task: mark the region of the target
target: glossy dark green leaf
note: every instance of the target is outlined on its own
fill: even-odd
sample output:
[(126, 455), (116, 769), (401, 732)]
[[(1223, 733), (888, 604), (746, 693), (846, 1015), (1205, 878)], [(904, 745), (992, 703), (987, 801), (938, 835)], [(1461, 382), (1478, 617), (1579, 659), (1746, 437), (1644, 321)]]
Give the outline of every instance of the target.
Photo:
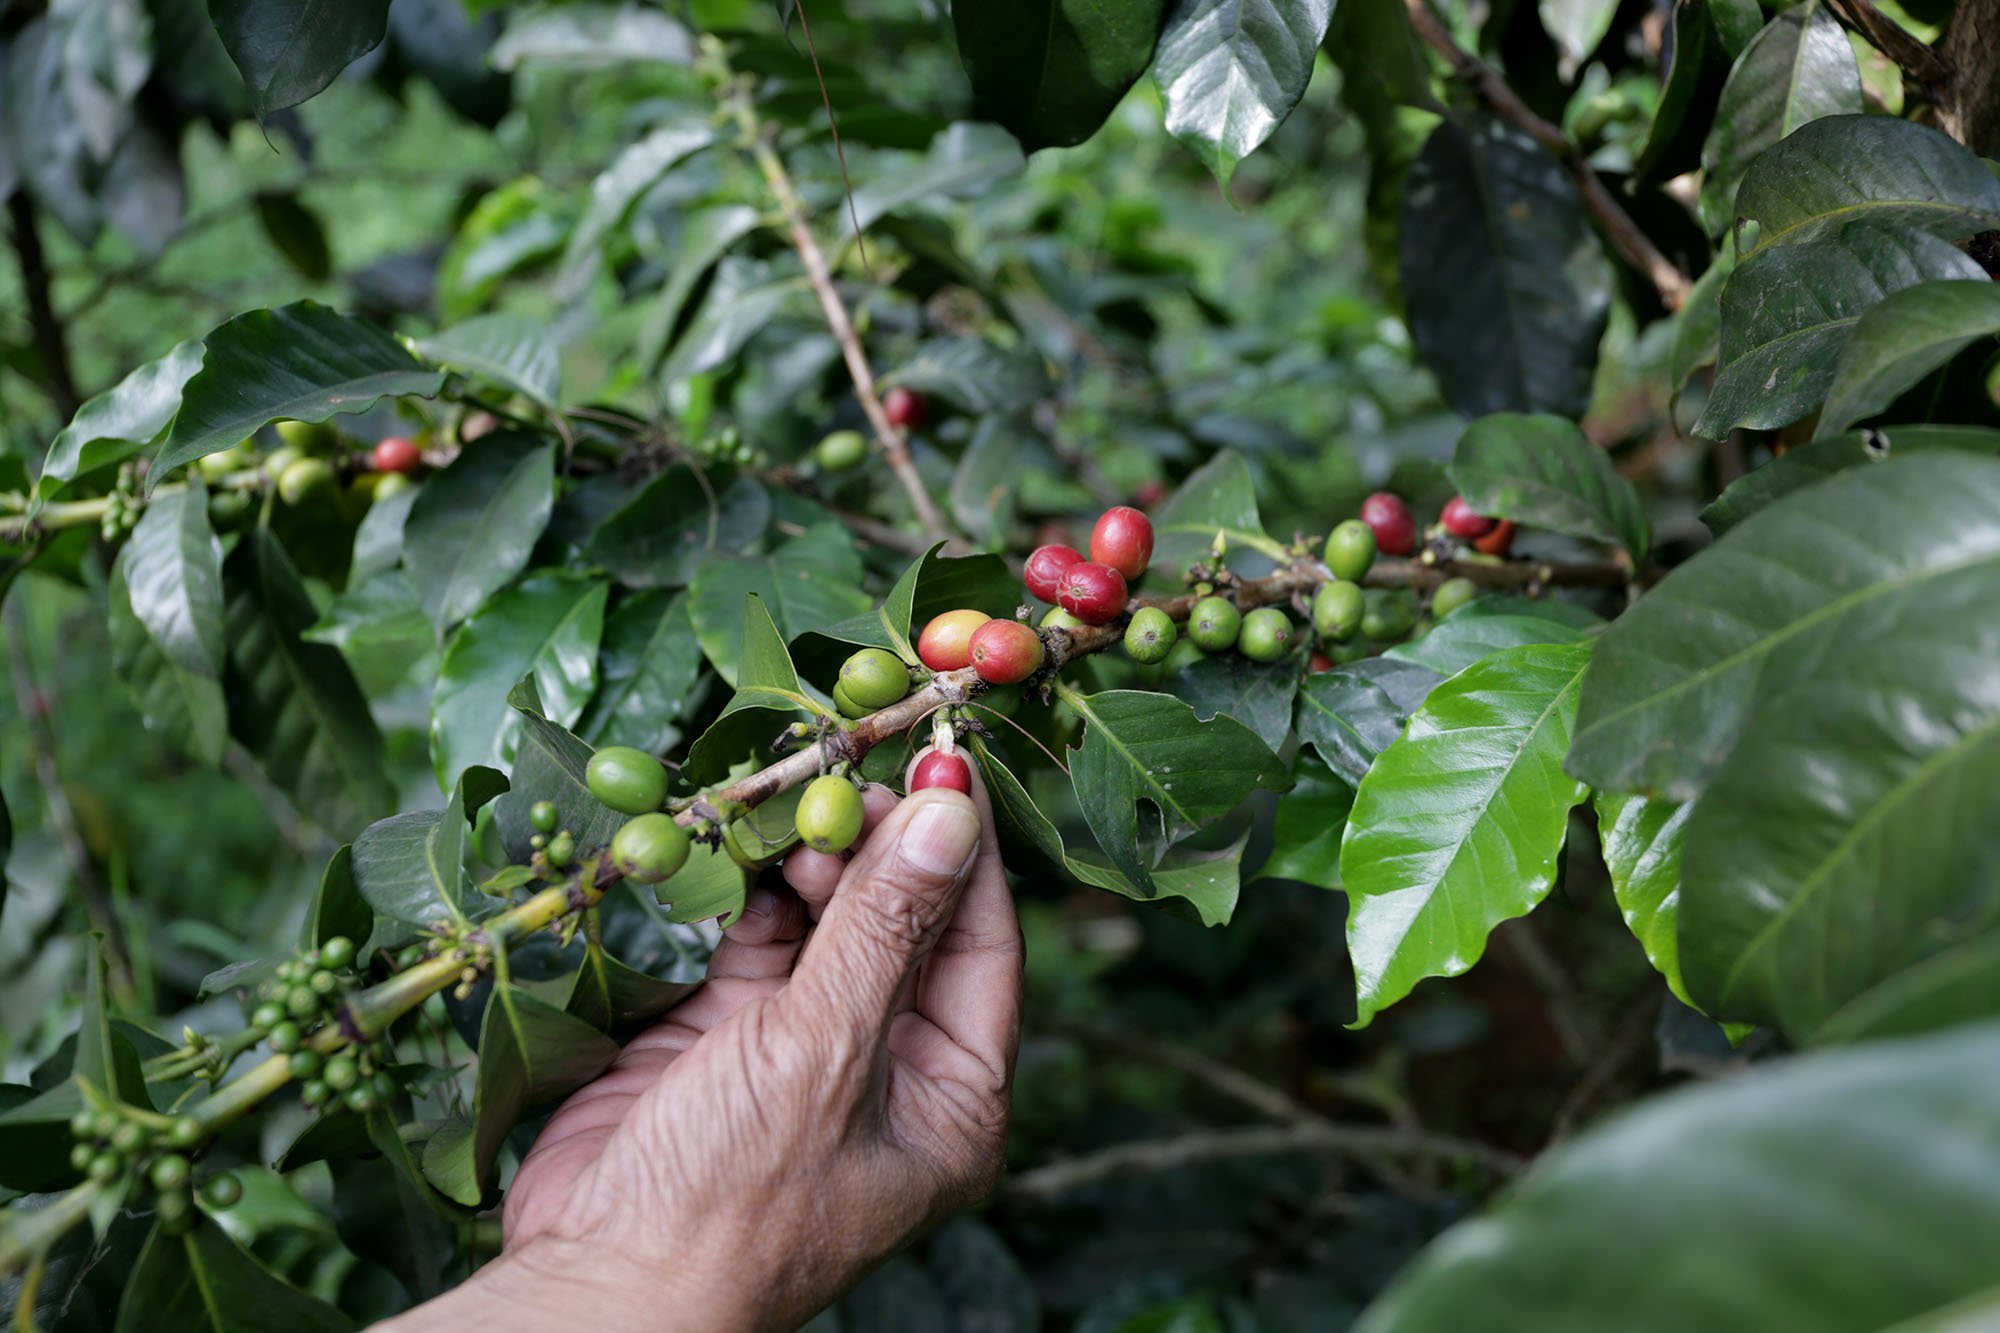
[(1968, 589), (1992, 588), (2000, 554), (2000, 461), (1941, 451), (1900, 458), (1812, 485), (1759, 512), (1662, 581), (1602, 634), (1585, 683), (1569, 770), (1596, 788), (1687, 800), (1699, 794), (1753, 718), (1799, 682), (1821, 675), (1857, 646), (1882, 641), (1950, 645), (1961, 633)]
[(178, 414), (154, 458), (148, 485), (154, 485), (173, 468), (229, 447), (272, 421), (289, 419), (318, 423), (338, 414), (365, 411), (386, 396), (434, 396), (442, 386), (444, 374), (423, 365), (393, 336), (371, 323), (344, 315), (310, 301), (301, 301), (281, 308), (252, 311), (234, 318), (206, 335), (202, 368), (185, 385)]
[[(1170, 846), (1225, 815), (1255, 790), (1285, 791), (1291, 784), (1284, 765), (1248, 726), (1222, 715), (1203, 723), (1189, 706), (1167, 695), (1119, 689), (1087, 696), (1067, 692), (1064, 697), (1086, 725), (1081, 745), (1069, 752), (1070, 775), (1086, 820), (1117, 872), (1144, 891), (1153, 888), (1152, 870)], [(1151, 815), (1142, 815), (1141, 802), (1151, 805)]]
[(704, 651), (726, 683), (735, 684), (746, 596), (759, 596), (786, 643), (807, 631), (831, 626), (870, 610), (873, 601), (861, 590), (862, 568), (850, 534), (835, 524), (820, 524), (766, 556), (713, 558), (700, 566), (689, 589), (689, 612)]
[(1571, 811), (1587, 789), (1562, 771), (1590, 644), (1521, 646), (1490, 656), (1433, 689), (1398, 740), (1383, 751), (1359, 785), (1342, 847), (1341, 872), (1350, 901), (1347, 935), (1357, 983), (1357, 1026), (1364, 1026), (1427, 977), (1460, 975), (1479, 961), (1492, 928), (1533, 909), (1552, 887)]
[(1595, 801), (1604, 859), (1622, 917), (1647, 957), (1676, 997), (1693, 1007), (1682, 976), (1677, 938), (1684, 831), (1695, 806), (1654, 800), (1631, 794), (1599, 793)]
[(683, 25), (661, 11), (634, 4), (584, 3), (516, 14), (489, 54), (493, 67), (507, 72), (525, 64), (572, 70), (598, 70), (630, 63), (688, 64), (695, 56), (694, 39)]
[(561, 264), (560, 291), (574, 296), (596, 270), (610, 238), (624, 226), (640, 198), (676, 166), (715, 141), (717, 129), (707, 116), (674, 121), (654, 129), (622, 150), (592, 183), (590, 198), (583, 215), (572, 232)]
[(1106, 5), (1062, 0), (963, 0), (951, 7), (959, 55), (971, 81), (976, 116), (1006, 126), (1027, 150), (1075, 145), (1091, 137), (1152, 60), (1165, 0)]
[(472, 818), (482, 806), (507, 790), (507, 780), (494, 769), (469, 768), (453, 789), (445, 809), (401, 813), (373, 824), (358, 835), (352, 847), (349, 869), (358, 894), (379, 914), (413, 926), (430, 926), (442, 921), (460, 923), (498, 910), (498, 904), (473, 892), (464, 861)]
[(300, 638), (318, 615), (281, 545), (268, 530), (260, 527), (245, 535), (225, 561), (227, 672), (231, 733), (314, 822), (338, 836), (357, 830), (396, 805), (394, 793), (385, 771), (384, 741), (339, 650)]
[(1759, 510), (1796, 490), (1847, 469), (1914, 452), (1941, 449), (2000, 456), (2000, 430), (1968, 426), (1903, 425), (1853, 432), (1790, 450), (1734, 482), (1702, 512), (1701, 518), (1719, 537)]
[(453, 463), (426, 481), (417, 493), (404, 528), (404, 562), (440, 635), (469, 615), (524, 568), (554, 505), (554, 459), (551, 447), (531, 436), (486, 437), (465, 449)]
[(1578, 627), (1534, 614), (1465, 615), (1454, 612), (1421, 637), (1396, 646), (1383, 653), (1384, 659), (1414, 662), (1444, 676), (1454, 675), (1493, 653), (1530, 644), (1560, 644), (1577, 642), (1585, 636)]
[(1271, 856), (1260, 871), (1261, 876), (1289, 879), (1332, 890), (1342, 886), (1339, 863), (1342, 838), (1355, 796), (1354, 785), (1308, 757), (1298, 763), (1294, 787), (1278, 803), (1273, 827)]
[(505, 766), (513, 759), (521, 721), (506, 700), (517, 682), (532, 676), (546, 717), (564, 727), (576, 722), (596, 688), (607, 588), (601, 581), (542, 575), (494, 596), (456, 631), (445, 650), (432, 702), (431, 751), (440, 787), (448, 787), (468, 765)]
[[(1989, 614), (2000, 576), (1991, 545), (2000, 535), (2000, 517), (1987, 510), (1977, 531), (1950, 534), (1954, 560), (1922, 586), (1905, 585), (1894, 595), (1911, 618), (1895, 628), (1843, 640), (1839, 652), (1777, 697), (1763, 701), (1700, 800), (1688, 825), (1680, 928), (1683, 966), (1691, 994), (1717, 1017), (1772, 1023), (1800, 1042), (1870, 991), (1946, 950), (2000, 934), (2000, 831), (1987, 816), (2000, 774), (2000, 681), (1990, 667), (2000, 653), (2000, 620)], [(1935, 454), (1836, 479), (1768, 511), (1775, 517), (1846, 482), (1889, 481), (1895, 470), (1948, 459)], [(1990, 479), (2000, 477), (2000, 462), (1958, 458)], [(1975, 487), (1967, 505), (1993, 492)]]
[(259, 118), (309, 99), (330, 84), (348, 65), (380, 44), (386, 31), (389, 0), (209, 0), (209, 10), (223, 43), (249, 91), (252, 110)]
[(110, 388), (86, 401), (49, 447), (37, 487), (38, 498), (52, 498), (68, 480), (140, 453), (166, 430), (180, 406), (184, 387), (201, 366), (202, 344), (189, 339), (162, 356), (139, 366)]
[(1263, 530), (1253, 478), (1241, 455), (1225, 448), (1194, 471), (1154, 513), (1155, 547), (1152, 568), (1159, 570), (1177, 569), (1207, 557), (1218, 536), (1231, 551), (1247, 547), (1278, 557), (1283, 549)]
[(529, 809), (537, 801), (547, 800), (557, 807), (561, 827), (572, 831), (578, 850), (586, 854), (607, 846), (625, 817), (598, 802), (589, 792), (586, 771), (593, 747), (546, 717), (532, 678), (522, 680), (508, 695), (508, 702), (520, 715), (522, 729), (511, 772), (512, 788), (497, 802), (494, 819), (509, 857), (524, 863), (531, 853), (530, 839), (535, 831), (529, 820)]
[(310, 282), (323, 283), (331, 277), (333, 269), (332, 256), (324, 228), (317, 215), (291, 191), (260, 191), (252, 199), (256, 217), (266, 237), (300, 275)]
[(1364, 88), (1363, 97), (1391, 105), (1437, 109), (1439, 105), (1431, 91), (1431, 75), (1425, 54), (1412, 29), (1406, 7), (1398, 0), (1346, 0), (1336, 5), (1324, 46), (1343, 74), (1343, 93), (1351, 99)]
[(1733, 219), (1735, 196), (1748, 168), (1762, 153), (1811, 120), (1862, 111), (1862, 89), (1858, 65), (1841, 24), (1815, 0), (1777, 14), (1736, 60), (1721, 94), (1712, 129), (1702, 151), (1703, 185), (1700, 201), (1701, 217), (1712, 235), (1727, 231)]
[(621, 602), (605, 623), (599, 661), (599, 684), (577, 725), (577, 734), (592, 745), (630, 745), (655, 754), (673, 749), (682, 734), (678, 724), (706, 692), (699, 688), (704, 660), (688, 614), (685, 596), (655, 590), (640, 593)]
[(751, 752), (763, 750), (797, 714), (831, 716), (826, 707), (804, 691), (783, 639), (764, 601), (753, 594), (745, 599), (735, 693), (718, 717), (690, 749), (683, 770), (691, 781), (703, 783), (716, 781)]
[(1218, 715), (1228, 716), (1250, 728), (1273, 751), (1280, 749), (1292, 728), (1293, 706), (1300, 682), (1299, 664), (1296, 657), (1270, 664), (1261, 664), (1233, 653), (1204, 656), (1165, 679), (1160, 687), (1191, 707), (1198, 718), (1205, 721)]
[(547, 324), (523, 316), (497, 313), (477, 317), (415, 342), (416, 351), (427, 360), (523, 394), (544, 407), (552, 407), (561, 399), (561, 365), (559, 348)]
[(187, 489), (160, 494), (149, 504), (113, 567), (108, 596), (114, 666), (132, 691), (149, 728), (178, 749), (211, 766), (220, 763), (228, 742), (228, 717), (222, 682), (225, 658), (221, 546), (207, 520), (207, 493), (195, 482)]
[(856, 181), (850, 203), (852, 215), (842, 210), (843, 235), (852, 236), (855, 220), (864, 232), (880, 220), (910, 204), (938, 196), (955, 196), (971, 193), (1022, 170), (1024, 161), (1019, 144), (1004, 130), (988, 123), (958, 122), (939, 132), (922, 155), (902, 154), (894, 162), (886, 161), (869, 178)]
[(483, 1194), (475, 1167), (473, 1127), (468, 1121), (454, 1119), (443, 1122), (424, 1144), (419, 1162), (425, 1179), (444, 1196), (468, 1208), (478, 1207)]
[(1816, 1028), (1811, 1038), (1815, 1044), (1828, 1045), (1925, 1033), (1989, 1018), (2000, 1011), (2000, 932), (1989, 932), (1945, 948), (1903, 968), (1843, 1006)]
[(346, 845), (335, 851), (324, 870), (301, 933), (303, 947), (316, 948), (335, 936), (344, 936), (359, 946), (366, 946), (373, 931), (374, 914), (355, 884), (352, 869), (352, 845)]
[(1833, 116), (1811, 122), (1759, 157), (1744, 178), (1735, 203), (1738, 219), (1757, 224), (1754, 249), (1812, 239), (1862, 220), (1914, 228), (1945, 239), (1958, 239), (2000, 225), (2000, 182), (1979, 159), (1942, 132), (1913, 122), (1886, 116)]
[(1316, 53), (1335, 9), (1331, 0), (1173, 0), (1159, 37), (1154, 74), (1165, 104), (1165, 128), (1199, 157), (1226, 190), (1237, 165), (1270, 137), (1305, 93)]
[(883, 385), (900, 384), (940, 398), (973, 415), (1005, 413), (1029, 406), (1052, 394), (1053, 386), (1039, 356), (1027, 348), (1006, 348), (975, 336), (931, 340), (919, 346), (909, 359), (896, 366), (882, 381)]
[(1670, 62), (1646, 138), (1632, 168), (1635, 179), (1650, 182), (1680, 174), (1698, 165), (1700, 144), (1710, 125), (1730, 61), (1716, 33), (1712, 6), (1705, 0), (1678, 0), (1674, 7)]
[(478, 1047), (478, 1065), (474, 1109), (475, 1135), (475, 1178), (482, 1182), (489, 1178), (502, 1144), (523, 1113), (567, 1095), (605, 1070), (619, 1054), (619, 1047), (590, 1024), (541, 1001), (513, 985), (499, 985), (486, 1006)]
[(1488, 116), (1441, 123), (1425, 143), (1406, 181), (1400, 241), (1400, 268), (1412, 338), (1452, 407), (1470, 417), (1505, 411), (1542, 411), (1575, 417), (1585, 408), (1610, 296), (1609, 272), (1576, 191), (1561, 163), (1522, 132)]
[(696, 210), (684, 217), (670, 274), (657, 299), (637, 343), (640, 366), (648, 373), (655, 372), (672, 343), (690, 297), (719, 260), (740, 240), (757, 229), (764, 221), (758, 211), (746, 204), (729, 203)]
[(674, 982), (661, 980), (627, 964), (600, 948), (589, 948), (564, 1010), (603, 1031), (617, 1030), (658, 1017), (700, 987), (698, 981)]
[(1988, 1106), (2000, 1093), (2000, 1030), (1989, 1025), (1952, 1035), (1811, 1056), (1762, 1067), (1762, 1072), (1668, 1094), (1553, 1149), (1490, 1213), (1449, 1230), (1404, 1270), (1357, 1327), (1360, 1333), (1414, 1333), (1476, 1327), (1674, 1333), (1691, 1329), (1809, 1329), (1824, 1333), (1985, 1327), (1985, 1321), (1954, 1322), (1953, 1313), (1991, 1305), (1994, 1268), (1981, 1247), (1963, 1241), (2000, 1228), (2000, 1172)]
[[(421, 1300), (440, 1292), (447, 1281), (459, 1246), (454, 1239), (470, 1221), (470, 1212), (445, 1198), (424, 1179), (416, 1154), (421, 1149), (404, 1140), (399, 1124), (386, 1109), (379, 1109), (364, 1116), (328, 1116), (320, 1123), (336, 1125), (345, 1120), (364, 1121), (363, 1146), (374, 1148), (373, 1155), (343, 1160), (334, 1174), (333, 1216), (342, 1243), (360, 1257), (388, 1268), (413, 1299)], [(350, 1151), (351, 1139), (336, 1146)]]
[(1838, 434), (1852, 423), (1885, 411), (1896, 398), (1971, 344), (2000, 332), (2000, 290), (1982, 270), (1961, 280), (1927, 282), (1891, 295), (1861, 317), (1839, 359), (1814, 438)]
[(183, 1236), (172, 1236), (156, 1226), (132, 1271), (118, 1317), (115, 1333), (252, 1333), (279, 1328), (300, 1333), (347, 1333), (359, 1326), (339, 1310), (299, 1290), (265, 1268), (255, 1256), (238, 1247), (218, 1225), (203, 1221)]
[(1719, 361), (1713, 389), (1694, 430), (1715, 439), (1739, 425), (1767, 428), (1787, 424), (1817, 409), (1832, 384), (1839, 359), (1859, 320), (1889, 294), (1937, 279), (1986, 277), (1977, 264), (1951, 243), (1912, 229), (1861, 222), (1818, 240), (1761, 250), (1739, 264), (1722, 289)]
[(381, 573), (394, 569), (401, 561), (405, 532), (409, 513), (420, 491), (416, 488), (407, 488), (372, 502), (356, 529), (348, 573), (349, 586), (364, 582)]
[(740, 553), (757, 546), (769, 524), (772, 508), (768, 492), (752, 478), (739, 475), (718, 493), (693, 467), (676, 465), (655, 476), (631, 499), (602, 522), (591, 535), (585, 553), (629, 587), (678, 587), (687, 584), (704, 562), (717, 552)]
[(1606, 451), (1593, 444), (1573, 422), (1556, 416), (1502, 413), (1475, 420), (1461, 438), (1447, 472), (1455, 487), (1478, 512), (1624, 548), (1635, 562), (1642, 560), (1649, 546), (1649, 529), (1644, 509), (1630, 483), (1617, 472)]
[(1332, 770), (1351, 784), (1359, 784), (1379, 754), (1400, 737), (1409, 718), (1443, 677), (1426, 665), (1396, 658), (1376, 657), (1310, 675), (1301, 687), (1296, 725), (1301, 740), (1314, 749)]

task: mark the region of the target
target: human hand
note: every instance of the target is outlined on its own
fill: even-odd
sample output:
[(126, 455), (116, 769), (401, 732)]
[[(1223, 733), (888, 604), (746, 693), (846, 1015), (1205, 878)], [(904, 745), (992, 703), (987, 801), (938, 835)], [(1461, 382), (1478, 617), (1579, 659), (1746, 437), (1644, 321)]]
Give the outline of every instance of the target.
[(1022, 943), (984, 791), (975, 781), (974, 799), (936, 788), (899, 801), (883, 787), (866, 791), (867, 824), (850, 860), (800, 848), (785, 860), (782, 885), (756, 887), (713, 955), (706, 985), (630, 1044), (610, 1071), (572, 1096), (541, 1133), (506, 1198), (506, 1251), (462, 1288), (404, 1317), (414, 1326), (504, 1328), (586, 1319), (594, 1329), (795, 1328), (922, 1228), (984, 1196), (1000, 1173), (1019, 1020)]

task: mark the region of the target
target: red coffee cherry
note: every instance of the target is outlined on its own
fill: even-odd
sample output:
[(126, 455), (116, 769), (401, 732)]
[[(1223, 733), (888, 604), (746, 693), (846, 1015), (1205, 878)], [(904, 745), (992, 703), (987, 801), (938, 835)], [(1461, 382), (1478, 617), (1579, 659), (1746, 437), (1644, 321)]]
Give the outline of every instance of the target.
[(1125, 577), (1117, 569), (1098, 563), (1085, 561), (1072, 566), (1064, 573), (1057, 597), (1058, 605), (1087, 624), (1101, 625), (1116, 619), (1126, 606), (1128, 593)]
[(1474, 548), (1482, 554), (1504, 556), (1509, 553), (1516, 531), (1516, 523), (1502, 519), (1489, 533), (1474, 540)]
[(412, 473), (421, 465), (421, 452), (413, 440), (400, 436), (385, 437), (376, 444), (372, 452), (372, 464), (375, 471), (383, 473)]
[(922, 427), (928, 415), (927, 399), (920, 392), (898, 385), (887, 390), (882, 399), (885, 414), (892, 425), (905, 430), (916, 430)]
[(1154, 534), (1151, 522), (1141, 511), (1127, 506), (1116, 506), (1104, 512), (1094, 527), (1090, 543), (1091, 560), (1116, 570), (1129, 581), (1138, 579), (1148, 566), (1154, 546)]
[(1041, 666), (1044, 659), (1044, 645), (1034, 629), (1018, 621), (990, 620), (973, 633), (970, 645), (971, 662), (978, 675), (987, 682), (1001, 685), (1019, 682), (1031, 675)]
[(1136, 506), (1142, 509), (1149, 509), (1156, 506), (1167, 498), (1169, 491), (1164, 481), (1154, 478), (1141, 483), (1134, 493), (1134, 501)]
[(1322, 673), (1333, 669), (1336, 665), (1333, 659), (1323, 652), (1315, 650), (1311, 655), (1309, 665), (1310, 672), (1314, 674)]
[(969, 766), (963, 757), (955, 752), (949, 753), (934, 750), (919, 760), (912, 773), (907, 790), (912, 793), (934, 787), (945, 787), (970, 795), (971, 791), (971, 776)]
[(1415, 522), (1407, 506), (1400, 498), (1389, 492), (1376, 492), (1362, 503), (1360, 516), (1374, 533), (1378, 550), (1389, 555), (1402, 556), (1410, 554), (1414, 548), (1417, 530)]
[(1052, 604), (1056, 602), (1062, 577), (1069, 569), (1083, 560), (1082, 555), (1067, 545), (1051, 544), (1037, 547), (1027, 559), (1024, 572), (1025, 586), (1030, 595), (1043, 602)]
[(1479, 514), (1460, 496), (1453, 496), (1444, 507), (1441, 518), (1443, 528), (1452, 535), (1467, 539), (1472, 539), (1485, 536), (1497, 526), (1497, 519)]
[(972, 664), (971, 641), (975, 632), (992, 619), (987, 614), (974, 609), (964, 608), (943, 613), (933, 618), (921, 633), (917, 646), (918, 654), (924, 665), (933, 671), (959, 670)]

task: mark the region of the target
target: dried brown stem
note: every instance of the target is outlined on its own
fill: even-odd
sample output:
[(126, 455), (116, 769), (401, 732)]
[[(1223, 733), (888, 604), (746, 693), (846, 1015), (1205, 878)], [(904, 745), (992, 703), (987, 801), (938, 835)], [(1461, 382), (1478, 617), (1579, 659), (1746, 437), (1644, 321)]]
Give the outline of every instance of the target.
[(1937, 94), (1947, 89), (1951, 81), (1951, 66), (1938, 52), (1911, 34), (1867, 0), (1829, 0), (1829, 6), (1835, 16), (1895, 63), (1911, 78)]

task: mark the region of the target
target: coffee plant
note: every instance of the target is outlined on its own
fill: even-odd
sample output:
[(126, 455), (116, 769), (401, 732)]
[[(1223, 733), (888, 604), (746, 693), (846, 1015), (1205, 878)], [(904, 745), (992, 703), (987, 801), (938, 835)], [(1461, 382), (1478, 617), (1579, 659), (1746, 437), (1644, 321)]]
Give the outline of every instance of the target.
[[(498, 1252), (498, 1202), (542, 1118), (683, 997), (758, 876), (797, 846), (843, 853), (863, 828), (862, 786), (984, 788), (1023, 895), (1033, 959), (1013, 1172), (986, 1219), (958, 1221), (868, 1281), (813, 1327), (1166, 1329), (1839, 1329), (1988, 1327), (2000, 1306), (2000, 699), (2000, 44), (1993, 0), (1648, 0), (1238, 0), (571, 3), (21, 0), (0, 4), (0, 177), (16, 264), (0, 308), (0, 584), (14, 697), (0, 752), (6, 1018), (0, 1049), (0, 1290), (18, 1329), (349, 1329), (434, 1296)], [(1159, 1181), (1300, 1155), (1327, 1171), (1246, 1176), (1197, 1199)], [(1149, 1238), (1171, 1216), (1212, 1220), (1226, 1256)], [(1272, 1123), (1187, 1130), (1182, 1103), (1205, 1096)], [(84, 745), (117, 756), (112, 799), (75, 778)], [(1559, 1106), (1512, 1094), (1567, 1071)]]

